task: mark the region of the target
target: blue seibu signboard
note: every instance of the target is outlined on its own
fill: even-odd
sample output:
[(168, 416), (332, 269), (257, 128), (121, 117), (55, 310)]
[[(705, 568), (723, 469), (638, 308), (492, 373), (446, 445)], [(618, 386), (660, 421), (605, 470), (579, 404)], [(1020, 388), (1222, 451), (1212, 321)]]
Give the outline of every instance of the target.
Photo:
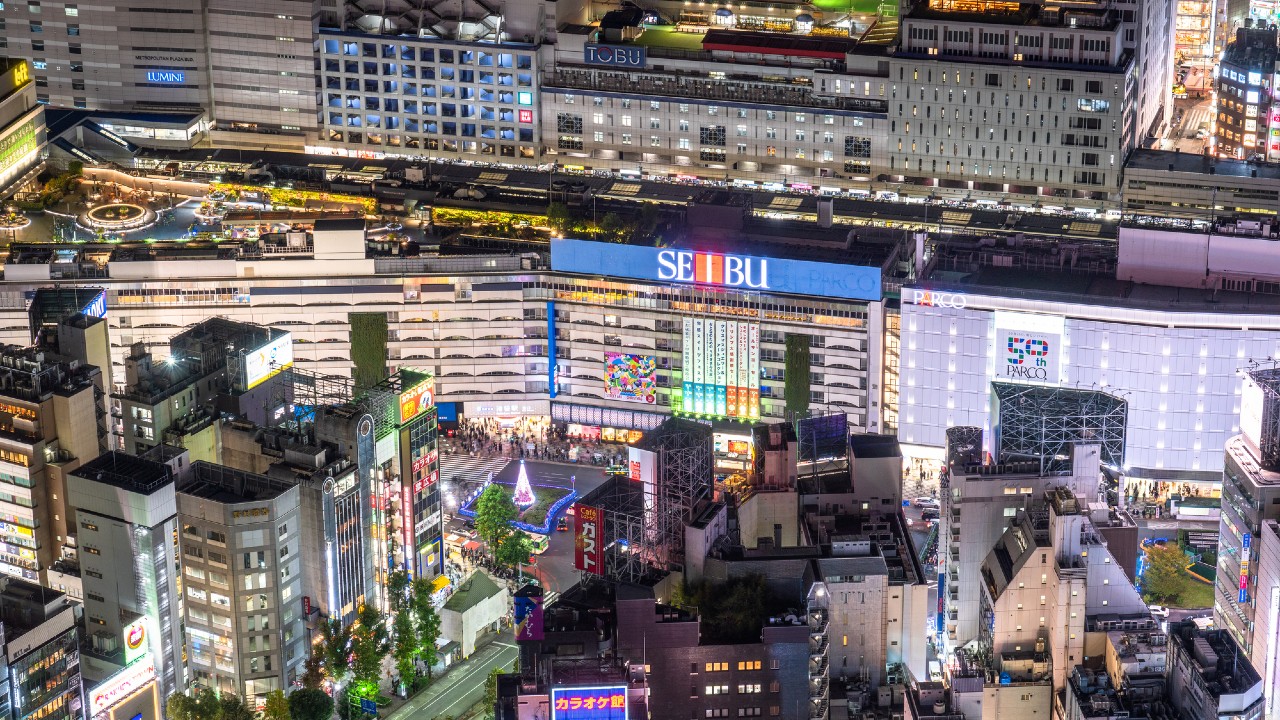
[(633, 68), (645, 68), (647, 61), (646, 47), (641, 46), (623, 46), (592, 44), (587, 44), (584, 48), (584, 62), (593, 65), (606, 65)]

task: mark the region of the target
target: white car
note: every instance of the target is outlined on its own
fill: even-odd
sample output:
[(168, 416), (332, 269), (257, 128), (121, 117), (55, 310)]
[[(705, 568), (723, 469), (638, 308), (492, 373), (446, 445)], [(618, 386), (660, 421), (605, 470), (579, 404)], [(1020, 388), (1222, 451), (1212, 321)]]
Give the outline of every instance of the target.
[(1169, 614), (1169, 608), (1164, 606), (1154, 605), (1149, 605), (1148, 608), (1153, 617), (1163, 620), (1168, 618)]

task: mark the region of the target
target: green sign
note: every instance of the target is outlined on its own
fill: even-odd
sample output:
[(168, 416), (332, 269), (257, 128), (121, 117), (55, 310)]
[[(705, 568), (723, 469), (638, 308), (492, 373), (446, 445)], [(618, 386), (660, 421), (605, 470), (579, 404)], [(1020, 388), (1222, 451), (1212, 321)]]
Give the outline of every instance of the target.
[(36, 132), (36, 119), (32, 118), (4, 137), (0, 139), (0, 173), (7, 171), (29, 154), (37, 149)]

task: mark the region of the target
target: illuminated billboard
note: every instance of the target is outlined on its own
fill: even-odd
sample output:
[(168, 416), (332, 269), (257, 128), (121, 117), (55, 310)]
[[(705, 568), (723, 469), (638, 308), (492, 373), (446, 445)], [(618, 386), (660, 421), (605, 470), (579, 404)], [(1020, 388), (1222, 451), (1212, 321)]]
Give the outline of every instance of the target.
[[(544, 639), (543, 598), (541, 594), (522, 594), (523, 592), (514, 595), (514, 618), (516, 629), (515, 633), (517, 641), (538, 641)], [(541, 593), (541, 589), (535, 592)]]
[(144, 661), (133, 664), (121, 670), (93, 688), (89, 693), (90, 717), (104, 712), (116, 703), (131, 695), (156, 679), (156, 668), (153, 660), (148, 656)]
[(556, 686), (551, 689), (552, 720), (627, 720), (627, 686), (621, 685), (601, 687), (566, 687)]
[(1040, 384), (1059, 385), (1062, 381), (1061, 374), (1065, 320), (1062, 316), (1050, 316), (998, 311), (994, 315), (995, 337), (993, 379)]
[(575, 508), (575, 540), (574, 567), (579, 570), (603, 576), (602, 510), (596, 507), (577, 504)]
[(605, 352), (604, 380), (606, 393), (609, 398), (630, 402), (637, 402), (652, 405), (657, 403), (656, 357), (651, 355), (635, 355), (611, 352)]
[(601, 276), (631, 278), (666, 283), (688, 283), (751, 291), (870, 301), (875, 302), (881, 300), (881, 270), (875, 267), (772, 258), (669, 248), (658, 248), (569, 239), (553, 239), (551, 243), (551, 264), (554, 271)]
[(293, 362), (291, 334), (286, 332), (281, 336), (273, 340), (260, 348), (244, 355), (244, 371), (243, 376), (245, 390), (251, 389), (291, 366)]
[(148, 654), (149, 649), (148, 624), (147, 618), (143, 616), (137, 618), (123, 628), (123, 637), (125, 648), (125, 665), (131, 665), (137, 660)]
[(749, 419), (759, 418), (760, 383), (759, 346), (760, 328), (757, 323), (693, 318), (684, 318), (683, 323), (682, 366), (682, 392), (681, 409), (684, 413), (703, 416)]
[(429, 408), (434, 404), (434, 377), (428, 376), (416, 385), (404, 391), (400, 395), (399, 404), (400, 408), (399, 417), (402, 424), (410, 421)]

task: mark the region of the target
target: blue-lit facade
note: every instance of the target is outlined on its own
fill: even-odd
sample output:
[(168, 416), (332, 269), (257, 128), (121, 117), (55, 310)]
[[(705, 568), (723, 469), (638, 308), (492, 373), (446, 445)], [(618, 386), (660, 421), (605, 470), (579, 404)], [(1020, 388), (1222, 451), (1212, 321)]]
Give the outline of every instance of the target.
[(490, 157), (498, 160), (532, 162), (537, 156), (539, 132), (537, 57), (537, 46), (517, 43), (483, 44), (399, 36), (377, 37), (322, 32), (318, 43), (321, 96), (319, 145), (312, 149), (319, 154), (352, 155), (386, 153), (429, 156)]

